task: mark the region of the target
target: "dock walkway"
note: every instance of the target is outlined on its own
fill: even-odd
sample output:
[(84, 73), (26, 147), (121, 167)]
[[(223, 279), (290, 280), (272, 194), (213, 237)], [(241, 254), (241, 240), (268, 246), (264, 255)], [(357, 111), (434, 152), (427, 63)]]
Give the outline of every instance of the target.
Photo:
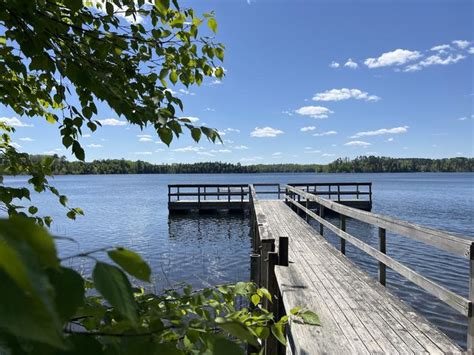
[(313, 354), (326, 353), (349, 354), (378, 353), (458, 353), (463, 351), (440, 331), (406, 304), (394, 296), (384, 287), (353, 263), (325, 240), (319, 233), (282, 201), (262, 200), (259, 207), (269, 236), (288, 237), (289, 266), (275, 266), (275, 273), (286, 311), (297, 306), (305, 306), (317, 313), (321, 319), (322, 327), (304, 325), (293, 322), (289, 332), (289, 347), (294, 354)]

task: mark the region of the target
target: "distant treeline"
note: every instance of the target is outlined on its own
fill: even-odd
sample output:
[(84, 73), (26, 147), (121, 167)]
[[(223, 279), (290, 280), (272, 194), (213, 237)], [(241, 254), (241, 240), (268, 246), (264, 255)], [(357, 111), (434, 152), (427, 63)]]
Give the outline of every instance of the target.
[[(132, 161), (120, 159), (95, 160), (91, 162), (70, 162), (64, 157), (55, 156), (55, 161), (53, 167), (54, 174), (58, 175), (75, 174), (149, 174), (200, 173), (286, 173), (309, 172), (331, 173), (372, 172), (474, 172), (474, 158), (466, 158), (425, 159), (421, 158), (396, 158), (369, 156), (361, 156), (354, 159), (340, 158), (328, 164), (268, 164), (246, 165), (218, 162), (207, 162), (188, 164), (153, 164), (142, 161)], [(38, 161), (46, 156), (39, 155), (30, 156), (34, 161)], [(0, 174), (5, 174), (1, 166), (1, 157), (0, 160)]]

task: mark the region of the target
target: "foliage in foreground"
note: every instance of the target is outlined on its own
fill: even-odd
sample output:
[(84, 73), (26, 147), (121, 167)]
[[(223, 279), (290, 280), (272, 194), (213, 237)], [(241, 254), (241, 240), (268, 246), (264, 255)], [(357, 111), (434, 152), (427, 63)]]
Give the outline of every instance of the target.
[[(247, 343), (259, 351), (264, 340), (273, 334), (280, 342), (285, 343), (284, 326), (288, 320), (287, 316), (277, 319), (261, 305), (263, 299), (273, 300), (268, 291), (251, 283), (240, 282), (234, 285), (226, 285), (194, 291), (190, 287), (184, 285), (176, 289), (168, 290), (159, 295), (147, 293), (141, 288), (132, 287), (129, 275), (144, 282), (150, 282), (150, 268), (137, 253), (122, 248), (106, 249), (80, 254), (73, 257), (87, 257), (96, 261), (90, 281), (62, 263), (72, 257), (58, 259), (54, 240), (45, 229), (24, 218), (13, 217), (9, 220), (0, 220), (0, 282), (2, 289), (0, 296), (0, 353), (15, 354), (27, 353), (42, 354), (187, 354), (196, 353), (221, 354), (242, 354)], [(294, 309), (291, 313), (310, 324), (319, 324), (316, 315), (308, 310)], [(107, 253), (109, 262), (100, 261), (96, 258), (98, 253)]]
[[(194, 125), (190, 118), (182, 117), (183, 103), (168, 86), (180, 84), (184, 86), (201, 85), (207, 77), (217, 81), (224, 77), (224, 69), (216, 64), (224, 60), (224, 46), (213, 39), (218, 27), (213, 13), (196, 14), (193, 9), (180, 7), (177, 0), (158, 0), (154, 2), (141, 0), (0, 0), (0, 103), (21, 117), (44, 120), (57, 127), (64, 147), (80, 161), (85, 160), (85, 152), (81, 143), (81, 137), (100, 129), (99, 108), (104, 105), (112, 110), (120, 123), (153, 128), (161, 141), (169, 145), (173, 139), (187, 132), (197, 143), (203, 136), (214, 142), (220, 138), (215, 129)], [(0, 175), (0, 209), (10, 215), (37, 215), (37, 207), (28, 203), (31, 189), (38, 192), (51, 191), (67, 209), (68, 217), (72, 219), (83, 213), (80, 209), (68, 207), (67, 199), (49, 184), (47, 177), (52, 174), (51, 158), (31, 162), (29, 155), (18, 152), (11, 139), (18, 118), (0, 119), (0, 147), (1, 175), (30, 175), (29, 188), (6, 187)], [(36, 218), (39, 223), (51, 224), (51, 217)], [(28, 119), (23, 125), (32, 125)], [(19, 205), (18, 200), (27, 202)]]

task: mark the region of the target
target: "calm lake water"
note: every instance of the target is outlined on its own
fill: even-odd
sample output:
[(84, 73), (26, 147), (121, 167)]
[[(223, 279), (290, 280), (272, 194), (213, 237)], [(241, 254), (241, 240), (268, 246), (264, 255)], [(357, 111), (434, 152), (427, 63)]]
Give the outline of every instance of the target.
[[(250, 242), (248, 216), (222, 214), (169, 216), (167, 208), (167, 184), (180, 183), (334, 182), (373, 182), (373, 212), (464, 235), (474, 237), (473, 223), (474, 211), (474, 174), (397, 173), (393, 174), (235, 174), (59, 176), (54, 179), (54, 185), (69, 198), (71, 206), (83, 208), (86, 215), (73, 222), (65, 218), (64, 211), (56, 200), (46, 194), (33, 196), (42, 213), (51, 215), (56, 219), (51, 229), (54, 235), (74, 237), (78, 243), (62, 242), (59, 247), (61, 255), (65, 256), (106, 246), (122, 245), (140, 252), (151, 265), (154, 273), (154, 288), (158, 290), (185, 281), (197, 287), (249, 279), (249, 264)], [(468, 294), (468, 265), (467, 261), (403, 237), (387, 234), (387, 253), (424, 275), (465, 296)], [(424, 315), (459, 344), (465, 347), (466, 319), (414, 285), (388, 269), (386, 286)], [(349, 221), (347, 231), (374, 246), (378, 244), (377, 229)], [(347, 255), (373, 276), (377, 275), (377, 263), (347, 243)], [(90, 265), (87, 260), (73, 259), (71, 264), (86, 274), (90, 273)], [(8, 185), (24, 185), (26, 178), (7, 178)], [(338, 239), (328, 234), (328, 240), (338, 245)]]

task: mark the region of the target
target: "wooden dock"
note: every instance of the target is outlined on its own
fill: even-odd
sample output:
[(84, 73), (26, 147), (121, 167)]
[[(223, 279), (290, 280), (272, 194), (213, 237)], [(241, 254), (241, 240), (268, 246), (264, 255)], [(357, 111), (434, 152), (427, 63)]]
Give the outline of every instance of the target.
[[(192, 211), (207, 212), (213, 212), (221, 210), (226, 210), (232, 212), (241, 212), (250, 210), (250, 203), (249, 193), (250, 189), (248, 184), (174, 184), (168, 186), (168, 208), (171, 213), (175, 213)], [(372, 207), (372, 184), (368, 182), (344, 182), (342, 183), (290, 183), (290, 185), (317, 196), (323, 197), (337, 202), (343, 205), (352, 207), (363, 210), (370, 211)], [(260, 196), (263, 195), (269, 196), (274, 199), (281, 199), (284, 194), (285, 190), (279, 183), (260, 183), (256, 184), (252, 184)], [(319, 208), (319, 204), (309, 200), (307, 208), (315, 209)]]
[[(321, 320), (321, 327), (307, 325), (292, 321), (287, 332), (288, 345), (285, 350), (274, 341), (267, 341), (265, 354), (315, 354), (328, 353), (347, 354), (382, 353), (462, 353), (462, 349), (421, 315), (388, 291), (385, 287), (387, 266), (438, 298), (468, 318), (468, 350), (472, 352), (474, 327), (472, 314), (473, 288), (473, 241), (391, 218), (348, 207), (310, 193), (298, 187), (286, 186), (285, 200), (258, 200), (256, 190), (250, 186), (250, 202), (253, 236), (252, 241), (254, 251), (251, 258), (251, 279), (261, 286), (267, 287), (277, 300), (267, 306), (275, 313), (280, 314), (297, 306), (303, 306), (317, 313)], [(471, 289), (469, 300), (424, 277), (387, 255), (386, 244), (386, 232), (393, 232), (426, 243), (470, 260)], [(344, 256), (347, 241), (379, 261), (379, 278), (375, 280)], [(378, 250), (344, 231), (348, 219), (354, 219), (373, 225), (379, 229), (380, 244)], [(340, 237), (339, 251), (324, 239), (326, 228)], [(340, 224), (336, 226), (323, 218), (329, 209), (340, 215)], [(310, 201), (319, 204), (318, 214), (306, 207)], [(305, 221), (311, 217), (319, 223), (317, 230)], [(305, 219), (294, 211), (304, 212)]]

